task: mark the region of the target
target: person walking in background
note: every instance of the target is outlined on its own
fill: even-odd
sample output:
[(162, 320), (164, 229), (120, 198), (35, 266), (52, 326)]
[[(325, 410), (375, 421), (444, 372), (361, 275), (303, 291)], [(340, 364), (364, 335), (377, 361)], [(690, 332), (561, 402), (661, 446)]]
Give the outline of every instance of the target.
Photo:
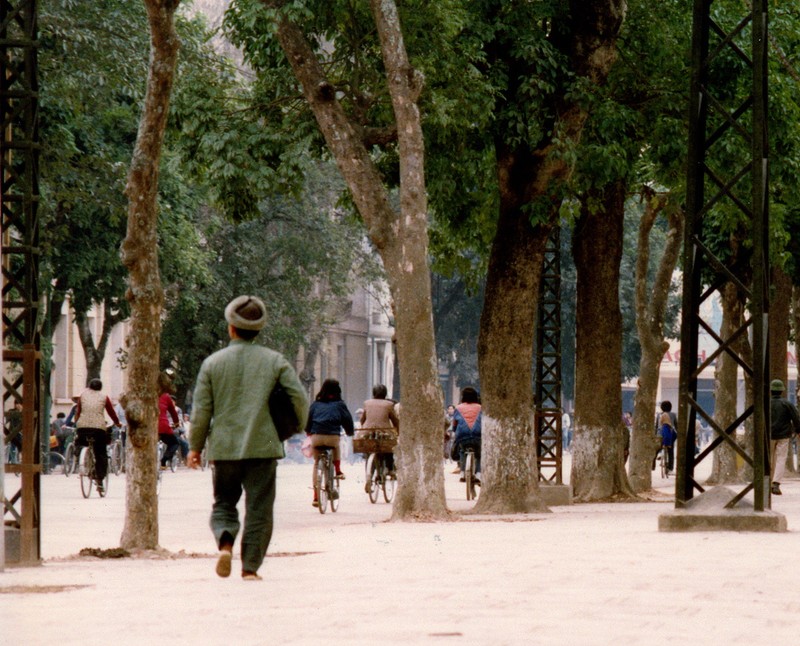
[(158, 402), (159, 408), (158, 428), (159, 438), (166, 448), (161, 458), (161, 470), (166, 469), (179, 447), (179, 442), (174, 430), (180, 424), (180, 419), (172, 397), (174, 389), (171, 378), (165, 371), (159, 374), (159, 382), (160, 394)]
[[(454, 440), (451, 457), (459, 462), (459, 469), (463, 473), (464, 467), (464, 452), (466, 448), (473, 448), (475, 455), (476, 475), (480, 474), (481, 468), (481, 440), (482, 410), (477, 389), (468, 386), (461, 390), (461, 402), (456, 408), (453, 419)], [(460, 480), (464, 481), (463, 474)], [(480, 483), (479, 478), (475, 478)]]
[(76, 424), (76, 446), (88, 446), (90, 437), (93, 442), (95, 462), (96, 481), (98, 492), (102, 492), (108, 468), (108, 458), (106, 448), (109, 442), (109, 435), (106, 429), (105, 413), (109, 416), (116, 426), (121, 425), (110, 399), (102, 390), (102, 381), (96, 378), (89, 381), (88, 387), (78, 398), (74, 417)]
[(284, 450), (270, 413), (268, 402), (272, 390), (279, 383), (289, 395), (297, 418), (302, 425), (308, 413), (308, 401), (303, 387), (290, 363), (278, 352), (256, 344), (255, 339), (266, 323), (266, 308), (262, 300), (254, 296), (239, 296), (231, 301), (225, 309), (230, 344), (206, 358), (200, 368), (192, 402), (190, 448), (187, 463), (193, 469), (200, 467), (202, 449), (208, 443), (208, 458), (213, 464), (213, 485), (214, 497), (210, 525), (219, 552), (215, 571), (219, 577), (229, 577), (232, 567), (232, 549), (240, 528), (237, 504), (244, 490), (245, 496), (244, 528), (241, 543), (242, 578), (249, 581), (261, 579), (258, 571), (264, 560), (272, 536), (277, 460), (284, 457)]
[(562, 417), (562, 447), (563, 451), (567, 451), (571, 444), (572, 435), (571, 420), (570, 414), (566, 411), (564, 411)]
[[(399, 419), (395, 413), (394, 402), (386, 399), (387, 395), (387, 387), (382, 384), (378, 384), (373, 387), (373, 398), (365, 401), (360, 419), (361, 428), (373, 430), (387, 430), (399, 434)], [(386, 463), (389, 469), (391, 478), (396, 476), (394, 454), (390, 452), (385, 454)]]
[(771, 492), (774, 495), (783, 495), (779, 485), (784, 476), (789, 444), (794, 432), (800, 434), (800, 417), (795, 406), (782, 396), (785, 388), (783, 381), (776, 379), (770, 383), (771, 398), (770, 403), (771, 426), (770, 437)]
[[(320, 455), (319, 447), (323, 446), (332, 448), (336, 477), (340, 479), (346, 478), (341, 470), (340, 450), (339, 446), (342, 427), (348, 436), (352, 436), (354, 432), (354, 421), (346, 405), (341, 399), (341, 388), (339, 382), (334, 379), (326, 379), (309, 410), (306, 432), (311, 438), (314, 461), (314, 469), (312, 473), (312, 481)], [(317, 493), (315, 489), (312, 505), (318, 506)]]
[(666, 400), (661, 403), (660, 407), (662, 412), (659, 417), (658, 425), (659, 435), (661, 439), (661, 447), (667, 449), (667, 462), (666, 469), (668, 474), (674, 470), (674, 447), (677, 436), (676, 428), (677, 424), (677, 416), (672, 411), (672, 406), (670, 401)]

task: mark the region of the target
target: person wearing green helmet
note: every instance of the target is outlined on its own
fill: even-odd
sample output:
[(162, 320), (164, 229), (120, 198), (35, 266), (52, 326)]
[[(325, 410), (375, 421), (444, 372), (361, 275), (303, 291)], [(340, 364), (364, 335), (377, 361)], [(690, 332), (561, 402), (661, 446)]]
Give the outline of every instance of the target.
[(772, 482), (771, 491), (772, 495), (781, 495), (780, 482), (784, 474), (789, 444), (793, 433), (800, 433), (800, 416), (795, 406), (782, 396), (785, 389), (784, 383), (779, 379), (774, 379), (770, 385), (771, 394), (770, 409), (771, 421), (770, 438), (771, 478)]

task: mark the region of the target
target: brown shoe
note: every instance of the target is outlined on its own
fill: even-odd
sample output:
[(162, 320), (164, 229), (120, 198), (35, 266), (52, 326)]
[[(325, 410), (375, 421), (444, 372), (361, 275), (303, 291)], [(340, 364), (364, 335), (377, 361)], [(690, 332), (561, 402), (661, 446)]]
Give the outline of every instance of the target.
[(245, 581), (260, 581), (264, 579), (257, 573), (255, 572), (246, 571), (242, 571), (242, 579)]
[(223, 549), (219, 553), (216, 568), (216, 574), (220, 577), (225, 578), (231, 575), (232, 551)]

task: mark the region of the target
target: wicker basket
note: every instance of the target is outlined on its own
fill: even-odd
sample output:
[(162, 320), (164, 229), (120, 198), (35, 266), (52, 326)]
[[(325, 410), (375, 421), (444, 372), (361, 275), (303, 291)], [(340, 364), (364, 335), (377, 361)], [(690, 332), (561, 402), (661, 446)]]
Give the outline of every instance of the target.
[(397, 433), (393, 430), (385, 429), (360, 429), (355, 431), (353, 442), (353, 451), (357, 453), (393, 453), (398, 441)]

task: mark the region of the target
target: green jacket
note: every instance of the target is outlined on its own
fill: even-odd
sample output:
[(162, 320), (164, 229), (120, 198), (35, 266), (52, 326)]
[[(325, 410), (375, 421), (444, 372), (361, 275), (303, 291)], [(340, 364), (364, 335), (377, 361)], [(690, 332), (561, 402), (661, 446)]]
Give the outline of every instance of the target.
[(207, 357), (200, 368), (194, 393), (191, 420), (190, 449), (200, 452), (208, 441), (208, 460), (239, 460), (251, 458), (284, 458), (284, 450), (269, 412), (268, 399), (276, 383), (280, 382), (291, 398), (302, 428), (308, 415), (308, 399), (294, 369), (281, 354), (250, 341), (233, 339), (227, 347)]

